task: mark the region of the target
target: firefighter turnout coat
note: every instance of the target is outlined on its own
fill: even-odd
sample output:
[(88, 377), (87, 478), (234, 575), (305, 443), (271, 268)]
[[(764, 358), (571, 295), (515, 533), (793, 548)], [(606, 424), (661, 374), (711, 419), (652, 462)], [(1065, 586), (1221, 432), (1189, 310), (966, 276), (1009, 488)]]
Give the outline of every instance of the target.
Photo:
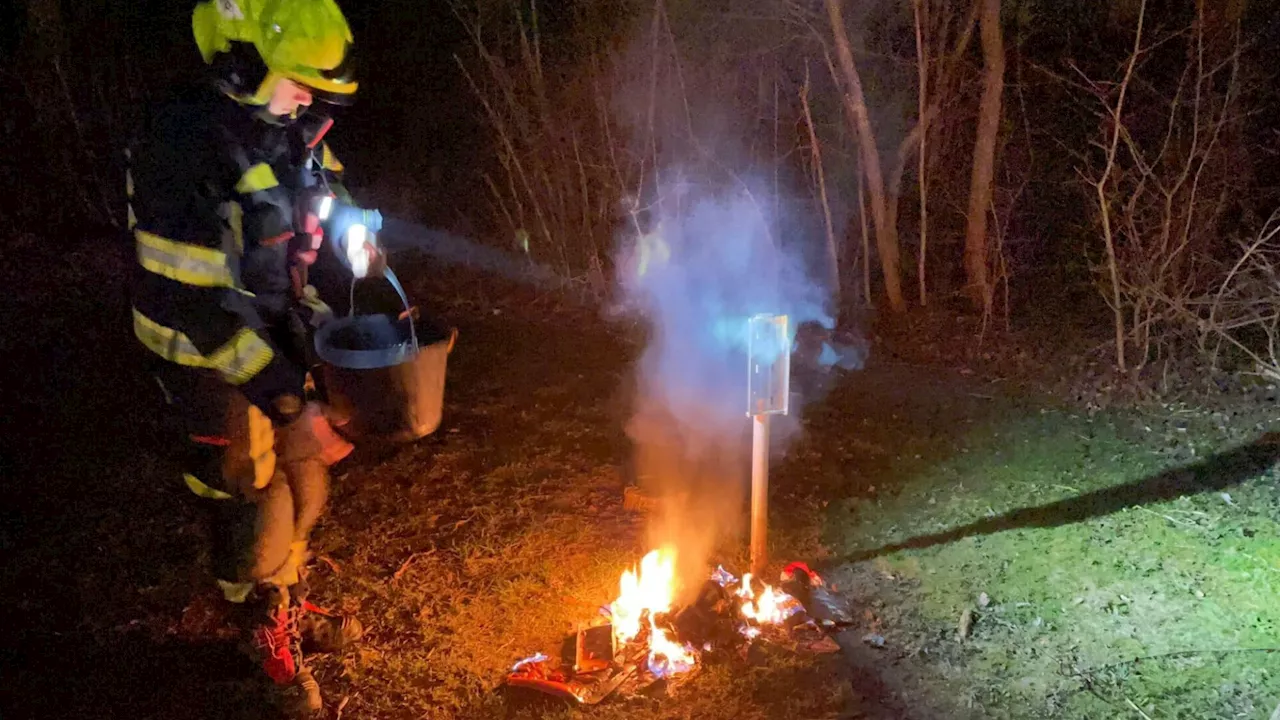
[(128, 169), (126, 178), (130, 225), (135, 241), (138, 261), (133, 308), (133, 328), (137, 339), (161, 361), (214, 371), (269, 415), (271, 401), (284, 395), (301, 396), (305, 368), (283, 355), (278, 329), (295, 305), (293, 281), (293, 244), (305, 221), (305, 192), (315, 183), (321, 162), (329, 171), (342, 169), (321, 138), (331, 122), (309, 129), (302, 123), (276, 120), (204, 83), (180, 91), (150, 114), (127, 151)]

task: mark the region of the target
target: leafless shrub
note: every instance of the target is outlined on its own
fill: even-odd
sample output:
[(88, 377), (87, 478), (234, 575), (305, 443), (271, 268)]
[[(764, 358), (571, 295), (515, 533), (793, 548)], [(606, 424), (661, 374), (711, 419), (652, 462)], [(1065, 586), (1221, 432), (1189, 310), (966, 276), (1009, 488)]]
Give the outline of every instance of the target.
[(483, 108), (484, 118), (494, 135), (499, 172), (484, 176), (497, 214), (501, 216), (514, 248), (538, 262), (550, 265), (577, 285), (585, 284), (598, 296), (605, 291), (612, 237), (620, 216), (621, 201), (642, 171), (644, 162), (628, 155), (612, 118), (611, 77), (619, 57), (603, 45), (587, 46), (571, 68), (564, 58), (550, 59), (544, 49), (536, 4), (508, 2), (465, 4), (456, 1), (453, 11), (468, 30), (474, 55), (470, 62), (456, 56), (460, 69)]
[[(1202, 15), (1186, 29), (1149, 41), (1144, 35), (1145, 1), (1139, 15), (1132, 52), (1125, 60), (1123, 76), (1118, 82), (1100, 82), (1085, 77), (1079, 85), (1100, 103), (1100, 137), (1092, 143), (1098, 155), (1086, 159), (1081, 173), (1095, 199), (1096, 220), (1104, 242), (1105, 260), (1095, 266), (1100, 286), (1114, 316), (1117, 367), (1124, 370), (1145, 365), (1165, 342), (1185, 334), (1186, 307), (1216, 281), (1211, 258), (1220, 245), (1223, 217), (1239, 187), (1229, 151), (1242, 121), (1239, 79), (1240, 44), (1237, 37), (1233, 50), (1212, 59), (1207, 53)], [(1185, 58), (1168, 94), (1160, 91), (1161, 80), (1143, 77), (1144, 62), (1159, 52), (1166, 58), (1181, 50)]]
[(1215, 290), (1176, 307), (1191, 326), (1197, 330), (1198, 347), (1215, 366), (1221, 366), (1225, 350), (1229, 349), (1242, 356), (1253, 366), (1250, 372), (1274, 382), (1280, 382), (1280, 253), (1280, 210), (1272, 215), (1257, 236), (1249, 240), (1236, 242), (1238, 257)]

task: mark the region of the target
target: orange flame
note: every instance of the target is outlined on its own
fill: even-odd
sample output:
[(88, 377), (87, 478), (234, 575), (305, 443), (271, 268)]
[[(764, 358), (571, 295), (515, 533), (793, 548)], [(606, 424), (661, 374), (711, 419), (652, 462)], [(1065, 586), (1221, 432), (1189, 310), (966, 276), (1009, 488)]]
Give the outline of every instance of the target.
[(760, 624), (780, 624), (802, 609), (798, 601), (790, 595), (767, 584), (759, 594), (754, 593), (751, 586), (752, 574), (746, 573), (736, 594), (744, 601), (741, 606), (741, 614), (746, 618)]
[[(676, 550), (668, 546), (648, 552), (637, 566), (623, 572), (620, 579), (620, 595), (608, 606), (616, 642), (619, 647), (638, 641), (648, 643), (648, 668), (655, 676), (664, 677), (689, 671), (697, 664), (697, 657), (691, 645), (679, 642), (658, 625), (658, 616), (671, 612), (678, 588), (676, 574)], [(761, 625), (780, 625), (803, 607), (790, 595), (765, 583), (758, 594), (753, 588), (751, 574), (745, 574), (735, 593), (740, 600), (739, 613), (749, 623), (739, 628), (748, 639), (758, 637)], [(729, 574), (718, 568), (711, 578), (723, 585), (737, 581)]]
[(692, 649), (688, 644), (682, 645), (668, 636), (665, 630), (656, 625), (656, 616), (670, 611), (676, 594), (675, 551), (669, 547), (652, 551), (643, 557), (638, 570), (624, 570), (620, 582), (620, 593), (617, 599), (609, 605), (615, 637), (620, 646), (634, 640), (646, 627), (649, 631), (649, 668), (655, 675), (662, 676), (689, 671), (697, 661)]

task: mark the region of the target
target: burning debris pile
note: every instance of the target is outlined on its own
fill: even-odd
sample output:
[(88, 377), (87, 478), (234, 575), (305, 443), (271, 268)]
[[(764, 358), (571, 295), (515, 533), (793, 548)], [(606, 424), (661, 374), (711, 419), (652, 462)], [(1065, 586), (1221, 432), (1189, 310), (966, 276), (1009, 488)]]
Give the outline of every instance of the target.
[(773, 587), (747, 574), (739, 579), (719, 566), (708, 576), (692, 604), (674, 608), (677, 587), (674, 550), (654, 550), (643, 558), (638, 568), (622, 573), (619, 597), (600, 610), (600, 618), (584, 624), (567, 639), (558, 665), (542, 652), (516, 663), (506, 680), (508, 685), (536, 690), (586, 704), (596, 704), (615, 692), (638, 695), (662, 683), (670, 684), (688, 678), (701, 664), (719, 659), (744, 658), (751, 644), (759, 640), (782, 642), (814, 652), (832, 652), (838, 649), (827, 633), (853, 623), (848, 609), (826, 587), (821, 578), (802, 563), (792, 563), (782, 572), (781, 587)]

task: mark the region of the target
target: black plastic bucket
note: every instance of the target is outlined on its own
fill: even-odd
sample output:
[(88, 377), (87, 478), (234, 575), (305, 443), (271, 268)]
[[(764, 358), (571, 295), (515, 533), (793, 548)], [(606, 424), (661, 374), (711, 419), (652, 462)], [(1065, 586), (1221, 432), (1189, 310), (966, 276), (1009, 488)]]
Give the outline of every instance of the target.
[(389, 267), (384, 274), (403, 302), (405, 312), (399, 315), (386, 314), (354, 315), (354, 307), (346, 317), (331, 320), (316, 331), (314, 340), (315, 350), (321, 360), (329, 402), (338, 413), (349, 419), (340, 430), (350, 437), (377, 437), (400, 441), (412, 441), (435, 432), (441, 424), (447, 362), (458, 332), (430, 320), (416, 319), (402, 287)]

